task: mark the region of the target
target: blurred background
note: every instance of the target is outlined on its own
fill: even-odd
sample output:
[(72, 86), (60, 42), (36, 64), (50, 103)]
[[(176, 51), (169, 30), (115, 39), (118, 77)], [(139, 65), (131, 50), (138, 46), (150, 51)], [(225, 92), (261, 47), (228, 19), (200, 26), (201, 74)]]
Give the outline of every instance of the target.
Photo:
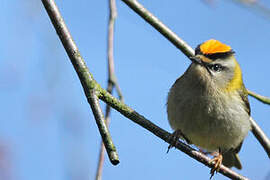
[[(78, 78), (40, 1), (32, 0), (0, 0), (0, 38), (0, 49), (0, 180), (83, 180), (95, 178), (100, 142), (100, 137), (90, 108), (85, 97)], [(270, 96), (269, 72), (270, 30), (269, 1), (264, 0), (258, 1), (215, 0), (201, 1), (153, 1), (141, 0), (140, 2), (189, 44), (194, 48), (201, 42), (214, 38), (230, 45), (236, 52), (236, 56), (242, 68), (244, 80), (247, 88), (262, 95)], [(126, 103), (159, 126), (171, 132), (166, 115), (166, 98), (170, 87), (191, 62), (176, 48), (121, 1), (117, 0), (118, 15), (115, 26), (115, 70)], [(209, 169), (181, 152), (173, 149), (166, 155), (168, 144), (132, 122), (113, 110), (111, 116), (110, 131), (119, 154), (120, 162), (119, 166), (111, 166), (106, 154), (103, 175), (103, 180), (114, 179), (209, 179)], [(62, 1), (56, 0), (57, 4), (73, 37), (96, 80), (105, 88), (107, 81), (107, 35), (108, 1), (93, 1), (89, 0), (71, 1)], [(236, 171), (252, 179), (270, 180), (270, 166), (269, 159), (263, 149), (250, 132), (243, 145), (240, 155), (244, 170)], [(270, 137), (269, 105), (265, 105), (250, 97), (252, 116)], [(228, 179), (218, 173), (213, 179)]]

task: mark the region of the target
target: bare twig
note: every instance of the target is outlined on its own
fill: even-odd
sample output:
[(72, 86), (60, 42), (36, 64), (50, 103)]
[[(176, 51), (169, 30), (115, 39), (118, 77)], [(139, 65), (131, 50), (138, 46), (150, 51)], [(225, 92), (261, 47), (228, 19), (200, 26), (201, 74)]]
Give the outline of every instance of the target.
[[(103, 142), (101, 142), (99, 156), (98, 164), (96, 174), (96, 180), (100, 180), (102, 179), (102, 175), (104, 160), (105, 148)], [(107, 127), (108, 127), (108, 126), (110, 122), (110, 110), (111, 110), (110, 106), (106, 104), (105, 117), (105, 119)], [(107, 89), (108, 93), (112, 93), (113, 86), (112, 82), (108, 82), (108, 86)]]
[[(259, 0), (231, 0), (231, 2), (243, 8), (251, 10), (254, 14), (259, 15), (262, 17), (267, 18), (268, 21), (270, 18), (270, 8), (268, 7)], [(206, 4), (212, 6), (216, 4), (216, 1), (212, 0), (203, 0)]]
[[(108, 60), (108, 79), (107, 92), (111, 94), (112, 94), (113, 89), (115, 86), (120, 100), (124, 100), (119, 86), (115, 75), (114, 64), (114, 27), (115, 21), (117, 17), (117, 13), (116, 4), (115, 0), (109, 0), (109, 13), (108, 32), (108, 46), (107, 50)], [(100, 180), (102, 179), (102, 175), (104, 160), (104, 154), (105, 150), (104, 148), (104, 144), (101, 142), (99, 157), (97, 169), (96, 174), (96, 180)], [(107, 127), (108, 127), (110, 122), (110, 116), (109, 118), (111, 108), (107, 103), (106, 106), (105, 115), (105, 119)]]
[(48, 14), (63, 45), (78, 75), (84, 90), (85, 94), (90, 105), (92, 109), (97, 124), (104, 143), (109, 157), (111, 162), (115, 165), (119, 163), (118, 156), (105, 122), (97, 97), (99, 91), (96, 91), (96, 83), (92, 75), (89, 71), (82, 57), (81, 56), (79, 51), (69, 32), (67, 27), (60, 13), (58, 8), (53, 0), (41, 0)]
[(255, 98), (263, 103), (268, 104), (270, 105), (270, 98), (263, 96), (260, 95), (255, 93), (256, 92), (253, 92), (249, 90), (248, 91), (249, 95)]
[(253, 10), (253, 12), (261, 15), (269, 20), (270, 16), (270, 9), (265, 5), (261, 3), (263, 2), (256, 0), (230, 0), (234, 3), (243, 7), (248, 8), (252, 10)]
[[(145, 8), (136, 0), (121, 0), (125, 3), (133, 10), (138, 14), (147, 22), (150, 24), (157, 30), (162, 34), (179, 49), (189, 58), (194, 55), (194, 51), (190, 46), (167, 27), (156, 17), (152, 14)], [(265, 135), (266, 136), (261, 136), (262, 134), (258, 132), (262, 131), (262, 130), (257, 128), (260, 126), (254, 126), (254, 123), (250, 123), (252, 124), (252, 131), (255, 136), (260, 143), (270, 143), (269, 138)], [(270, 151), (270, 149), (265, 149), (270, 147), (270, 144), (262, 144), (263, 147), (267, 153), (268, 152)], [(261, 101), (261, 98), (256, 98)]]
[(110, 15), (109, 13), (108, 31), (108, 54), (108, 88), (106, 89), (110, 90), (109, 86), (113, 85), (112, 86), (111, 92), (115, 86), (118, 96), (120, 100), (123, 100), (123, 96), (115, 74), (114, 61), (114, 29), (115, 21), (117, 17), (117, 11), (116, 4), (115, 0), (109, 0), (109, 9)]
[[(270, 158), (270, 141), (267, 137), (265, 133), (264, 133), (260, 127), (253, 119), (254, 118), (250, 118), (250, 122), (251, 122), (253, 128), (252, 129), (253, 135), (258, 139), (260, 143), (264, 148), (267, 153), (269, 158)], [(256, 132), (255, 130), (256, 128)]]
[(118, 155), (115, 148), (109, 133), (107, 127), (101, 108), (99, 104), (99, 101), (94, 90), (90, 90), (90, 96), (88, 97), (89, 101), (88, 101), (91, 106), (92, 110), (96, 120), (100, 133), (102, 137), (103, 143), (104, 144), (111, 162), (113, 165), (117, 165), (120, 161), (119, 160)]
[(183, 40), (178, 36), (164, 24), (156, 17), (145, 8), (136, 0), (121, 0), (125, 3), (133, 10), (138, 14), (147, 22), (150, 24), (166, 38), (172, 43), (188, 57), (190, 57), (194, 55), (194, 50)]

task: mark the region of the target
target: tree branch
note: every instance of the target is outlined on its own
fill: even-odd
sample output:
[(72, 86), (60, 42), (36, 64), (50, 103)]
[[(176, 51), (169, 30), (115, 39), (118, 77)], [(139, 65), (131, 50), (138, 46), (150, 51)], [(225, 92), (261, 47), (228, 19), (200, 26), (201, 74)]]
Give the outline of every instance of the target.
[(255, 93), (256, 92), (253, 92), (249, 90), (248, 91), (249, 95), (262, 102), (263, 103), (270, 105), (270, 98), (263, 96), (260, 95)]
[[(123, 100), (123, 98), (119, 85), (118, 85), (115, 73), (114, 66), (114, 54), (113, 56), (114, 50), (114, 27), (115, 21), (117, 17), (117, 13), (116, 4), (115, 0), (109, 0), (109, 13), (108, 32), (108, 46), (107, 50), (108, 60), (108, 77), (107, 92), (111, 94), (112, 94), (113, 89), (115, 86), (120, 100)], [(104, 160), (104, 156), (105, 148), (103, 143), (101, 142), (99, 157), (98, 165), (96, 173), (96, 180), (100, 180), (102, 179), (102, 175)], [(106, 103), (105, 115), (105, 119), (107, 127), (109, 127), (111, 107), (107, 104)]]
[(119, 161), (117, 153), (109, 132), (106, 125), (97, 97), (99, 91), (96, 91), (96, 83), (92, 75), (87, 68), (86, 64), (81, 56), (79, 51), (69, 32), (67, 27), (60, 13), (58, 8), (53, 0), (42, 0), (42, 2), (61, 41), (78, 75), (84, 90), (85, 94), (90, 105), (93, 113), (101, 135), (111, 162), (111, 163), (115, 165), (119, 163)]
[(136, 0), (121, 0), (125, 3), (133, 10), (138, 14), (147, 22), (150, 24), (166, 38), (172, 43), (188, 57), (194, 56), (194, 50), (183, 40), (178, 36), (164, 24), (156, 17), (145, 8)]
[[(99, 156), (98, 164), (96, 174), (96, 180), (102, 180), (102, 175), (104, 160), (105, 148), (103, 142), (101, 142)], [(107, 104), (106, 103), (105, 116), (105, 121), (108, 128), (110, 121), (110, 113), (111, 109), (109, 105)], [(108, 82), (107, 91), (107, 92), (111, 94), (113, 89), (113, 84), (112, 82)]]
[(88, 97), (88, 101), (91, 106), (97, 124), (101, 135), (102, 136), (103, 144), (104, 144), (108, 154), (110, 160), (113, 165), (117, 165), (120, 161), (119, 160), (118, 155), (115, 148), (109, 133), (101, 108), (99, 104), (99, 100), (96, 95), (95, 90), (90, 90), (90, 96)]
[[(53, 0), (42, 0), (43, 3), (59, 36), (66, 51), (77, 73), (84, 88), (86, 95), (90, 102), (97, 102), (96, 95), (102, 100), (118, 111), (126, 117), (148, 130), (165, 141), (170, 143), (171, 134), (164, 130), (160, 128), (126, 105), (122, 102), (114, 97), (100, 86), (94, 79), (88, 68), (87, 68), (83, 59), (79, 53), (78, 49), (71, 37), (71, 36), (65, 25), (60, 13)], [(210, 163), (210, 158), (203, 154), (190, 147), (179, 141), (176, 144), (176, 148), (182, 151), (191, 157), (204, 164), (209, 167), (213, 167), (215, 165)], [(219, 172), (224, 175), (230, 178), (235, 179), (247, 180), (248, 179), (238, 174), (225, 166), (221, 165)], [(97, 103), (96, 111), (101, 111), (98, 104)]]
[[(121, 0), (125, 3), (133, 10), (138, 14), (147, 22), (150, 24), (157, 30), (162, 34), (172, 43), (179, 49), (189, 58), (194, 55), (194, 50), (184, 41), (173, 32), (166, 26), (156, 17), (152, 14), (145, 8), (136, 0)], [(268, 155), (269, 155), (268, 152), (270, 152), (270, 146), (269, 142), (270, 142), (269, 138), (263, 133), (265, 135), (261, 136), (263, 131), (259, 128), (258, 124), (256, 127), (254, 122), (251, 122), (252, 128), (252, 132), (257, 139), (261, 144)], [(263, 96), (252, 94), (249, 90), (249, 94), (259, 100), (263, 102), (267, 102), (265, 98), (262, 98)]]
[(254, 10), (253, 12), (258, 14), (259, 13), (269, 20), (270, 18), (270, 10), (267, 6), (263, 5), (261, 1), (257, 0), (230, 0), (234, 3), (238, 5), (242, 6), (246, 8), (251, 8), (249, 9)]
[(252, 127), (252, 132), (253, 134), (258, 140), (265, 150), (269, 158), (270, 158), (270, 141), (266, 135), (260, 127), (256, 122), (256, 121), (253, 120), (253, 118), (250, 118), (250, 122), (251, 122), (253, 129)]

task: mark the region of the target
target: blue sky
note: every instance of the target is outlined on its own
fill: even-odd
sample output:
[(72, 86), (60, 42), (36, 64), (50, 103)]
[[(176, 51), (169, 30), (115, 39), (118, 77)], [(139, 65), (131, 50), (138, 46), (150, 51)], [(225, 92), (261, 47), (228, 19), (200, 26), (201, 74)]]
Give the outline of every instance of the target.
[[(2, 177), (10, 175), (10, 179), (29, 180), (40, 179), (53, 180), (94, 179), (97, 164), (100, 141), (100, 137), (89, 106), (87, 102), (77, 76), (58, 38), (40, 1), (1, 0), (0, 5), (1, 38), (0, 49), (0, 108), (1, 115), (0, 138), (0, 147), (3, 151), (2, 161), (6, 168), (1, 168), (0, 173)], [(269, 57), (270, 20), (259, 15), (230, 1), (221, 1), (216, 0), (212, 6), (200, 1), (143, 1), (139, 1), (176, 33), (194, 48), (200, 43), (211, 38), (217, 39), (231, 46), (236, 52), (236, 56), (242, 68), (244, 80), (247, 88), (263, 95), (270, 96), (270, 86), (268, 82)], [(171, 132), (167, 119), (166, 110), (166, 98), (170, 87), (189, 65), (190, 61), (176, 48), (121, 1), (117, 1), (118, 15), (115, 26), (115, 62), (116, 74), (125, 99), (125, 103), (161, 127)], [(112, 166), (106, 156), (104, 170), (104, 179), (209, 179), (209, 169), (181, 152), (173, 149), (170, 153), (166, 154), (168, 144), (114, 111), (112, 111), (110, 131), (118, 151), (121, 163), (116, 167)], [(96, 1), (82, 0), (80, 1), (56, 1), (73, 37), (96, 80), (105, 88), (107, 80), (106, 40), (107, 32), (108, 6), (107, 1)], [(270, 172), (269, 160), (266, 154), (253, 135), (250, 132), (243, 145), (240, 155), (244, 169), (238, 172), (252, 179), (265, 180)], [(269, 107), (249, 97), (253, 117), (266, 133), (270, 137)], [(216, 175), (213, 179), (227, 179), (221, 175)]]

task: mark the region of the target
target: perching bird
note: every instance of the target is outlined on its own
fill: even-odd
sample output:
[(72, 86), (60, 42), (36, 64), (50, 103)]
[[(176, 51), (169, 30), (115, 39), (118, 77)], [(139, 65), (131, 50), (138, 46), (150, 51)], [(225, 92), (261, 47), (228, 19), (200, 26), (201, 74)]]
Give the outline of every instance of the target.
[[(235, 167), (241, 170), (242, 166), (240, 160), (237, 154), (240, 150), (244, 139), (251, 128), (250, 119), (250, 109), (247, 91), (243, 83), (241, 70), (239, 65), (234, 56), (234, 52), (231, 47), (216, 40), (211, 39), (197, 46), (195, 52), (195, 56), (191, 57), (192, 63), (183, 75), (175, 81), (169, 92), (168, 96), (167, 107), (168, 119), (171, 126), (175, 131), (173, 135), (176, 139), (180, 138), (184, 139), (189, 143), (193, 144), (209, 152), (218, 152), (218, 155), (213, 158), (211, 162), (215, 163), (215, 167), (211, 171), (212, 176), (218, 169), (221, 163), (228, 167)], [(171, 147), (176, 142), (172, 142)]]

